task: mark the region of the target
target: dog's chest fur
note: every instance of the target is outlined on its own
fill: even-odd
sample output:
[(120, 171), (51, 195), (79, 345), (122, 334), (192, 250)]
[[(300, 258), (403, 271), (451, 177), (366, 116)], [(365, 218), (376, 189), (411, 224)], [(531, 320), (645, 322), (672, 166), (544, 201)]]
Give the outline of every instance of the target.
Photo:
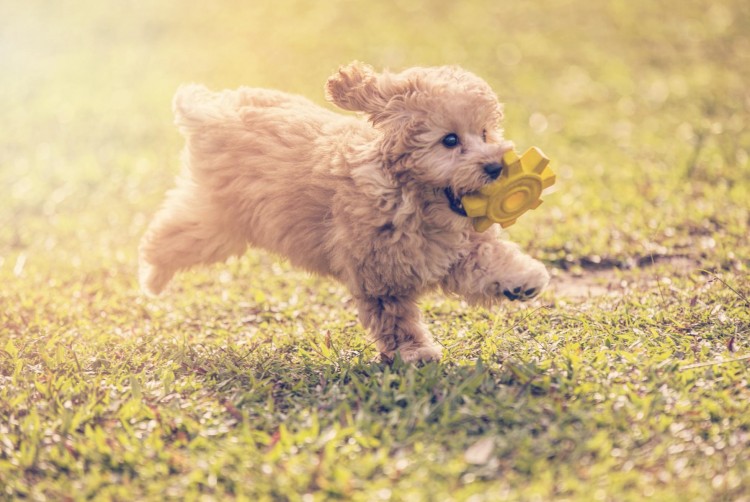
[[(444, 279), (454, 265), (467, 254), (469, 246), (468, 231), (453, 223), (446, 222), (442, 207), (438, 212), (434, 206), (437, 202), (424, 200), (413, 194), (404, 194), (400, 189), (391, 192), (385, 191), (378, 200), (369, 199), (361, 194), (353, 194), (347, 209), (336, 215), (339, 222), (335, 227), (349, 229), (343, 258), (346, 262), (344, 274), (351, 277), (339, 277), (350, 286), (369, 296), (408, 296), (432, 289)], [(357, 284), (352, 284), (352, 277), (357, 277)], [(356, 216), (367, 215), (363, 219)]]

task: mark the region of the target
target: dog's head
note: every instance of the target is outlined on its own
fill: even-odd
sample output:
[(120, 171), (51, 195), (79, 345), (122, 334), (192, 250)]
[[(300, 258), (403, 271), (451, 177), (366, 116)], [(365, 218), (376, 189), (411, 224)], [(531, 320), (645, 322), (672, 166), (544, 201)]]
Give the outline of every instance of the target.
[(341, 68), (327, 81), (326, 91), (328, 99), (343, 109), (362, 112), (383, 135), (381, 146), (384, 162), (399, 182), (445, 193), (448, 204), (454, 212), (465, 215), (459, 199), (464, 195), (476, 191), (499, 176), (502, 169), (502, 155), (513, 147), (512, 143), (503, 139), (501, 125), (502, 107), (488, 84), (473, 74), (458, 67), (412, 68), (399, 73), (376, 73), (370, 66), (355, 62)]

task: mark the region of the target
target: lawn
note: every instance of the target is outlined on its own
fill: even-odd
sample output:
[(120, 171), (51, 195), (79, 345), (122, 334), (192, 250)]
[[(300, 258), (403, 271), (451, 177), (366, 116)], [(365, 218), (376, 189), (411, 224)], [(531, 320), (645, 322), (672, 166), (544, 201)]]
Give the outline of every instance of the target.
[[(0, 498), (38, 500), (613, 500), (750, 500), (750, 37), (750, 4), (745, 0), (471, 2), (403, 1), (155, 1), (0, 2)], [(506, 133), (521, 149), (537, 144), (552, 158), (559, 180), (541, 207), (508, 229), (508, 235), (549, 265), (554, 277), (550, 290), (529, 305), (505, 304), (491, 311), (470, 308), (459, 300), (430, 294), (422, 303), (427, 324), (445, 349), (444, 361), (418, 366), (381, 363), (357, 322), (351, 299), (340, 285), (295, 270), (278, 257), (255, 251), (224, 264), (180, 274), (163, 297), (148, 299), (138, 291), (136, 250), (140, 236), (177, 172), (181, 140), (172, 123), (170, 100), (179, 83), (197, 81), (217, 89), (249, 84), (297, 92), (323, 104), (323, 82), (339, 65), (356, 59), (395, 70), (414, 65), (459, 64), (486, 78), (506, 104)]]

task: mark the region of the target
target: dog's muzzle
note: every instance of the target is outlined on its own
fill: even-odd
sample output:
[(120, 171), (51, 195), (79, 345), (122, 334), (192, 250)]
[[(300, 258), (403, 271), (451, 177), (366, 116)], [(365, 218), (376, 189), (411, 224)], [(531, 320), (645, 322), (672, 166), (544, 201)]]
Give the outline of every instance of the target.
[(452, 211), (459, 215), (466, 217), (467, 215), (465, 210), (459, 197), (456, 196), (451, 188), (448, 187), (443, 190), (449, 202), (449, 205)]
[[(461, 201), (461, 197), (457, 196), (450, 187), (445, 187), (444, 192), (449, 202), (449, 205), (452, 211), (461, 216), (468, 217)], [(503, 164), (499, 162), (484, 164), (483, 169), (486, 175), (490, 178), (490, 182), (496, 180), (500, 175), (504, 168)]]

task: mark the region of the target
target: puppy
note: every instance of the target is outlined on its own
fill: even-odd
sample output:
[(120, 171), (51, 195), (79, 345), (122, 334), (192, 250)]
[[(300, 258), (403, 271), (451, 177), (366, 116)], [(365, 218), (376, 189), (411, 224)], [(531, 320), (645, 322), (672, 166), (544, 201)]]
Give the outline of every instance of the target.
[(550, 280), (544, 265), (522, 253), (516, 244), (498, 239), (495, 230), (476, 233), (460, 202), (462, 196), (475, 191), (500, 176), (502, 155), (513, 147), (501, 134), (502, 107), (487, 82), (458, 67), (414, 68), (398, 73), (377, 73), (369, 66), (356, 62), (340, 68), (326, 83), (326, 98), (344, 110), (360, 112), (365, 119), (330, 112), (301, 97), (272, 90), (248, 88), (214, 93), (199, 85), (181, 86), (172, 102), (178, 128), (186, 139), (182, 173), (144, 235), (139, 251), (141, 285), (147, 293), (159, 294), (176, 271), (242, 254), (248, 245), (283, 255), (295, 266), (338, 280), (349, 289), (357, 305), (359, 318), (383, 355), (392, 359), (396, 353), (406, 362), (438, 360), (442, 353), (421, 320), (417, 302), (421, 294), (440, 287), (446, 293), (460, 295), (472, 304), (490, 306), (504, 298), (525, 300), (538, 294)]

